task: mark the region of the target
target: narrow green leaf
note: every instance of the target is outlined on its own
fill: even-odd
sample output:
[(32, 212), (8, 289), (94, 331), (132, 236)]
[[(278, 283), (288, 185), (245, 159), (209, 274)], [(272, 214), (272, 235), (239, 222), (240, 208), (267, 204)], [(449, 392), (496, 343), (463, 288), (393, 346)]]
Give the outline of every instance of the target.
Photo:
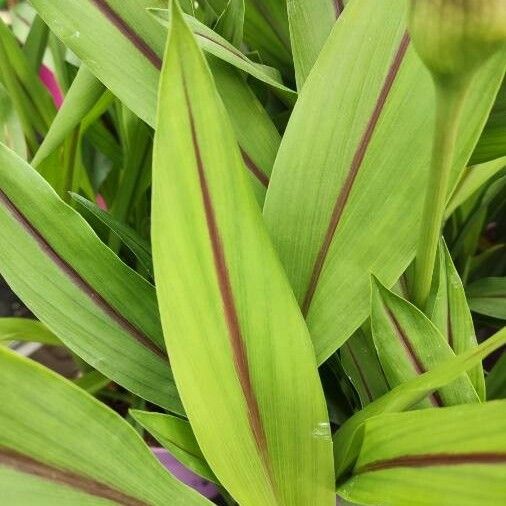
[(0, 83), (0, 142), (16, 152), (20, 156), (26, 160), (27, 155), (27, 149), (22, 127), (19, 120), (9, 95), (3, 86)]
[(2, 402), (0, 406), (0, 485), (4, 504), (30, 504), (35, 506), (54, 504), (91, 504), (95, 505), (118, 504), (127, 506), (168, 505), (203, 505), (211, 503), (172, 477), (157, 461), (132, 427), (117, 414), (65, 379), (37, 364), (4, 349), (0, 349), (0, 388), (2, 392)]
[[(446, 245), (442, 239), (439, 249), (436, 272), (426, 313), (430, 319), (443, 335), (451, 348), (457, 355), (476, 346), (477, 342), (472, 318), (463, 285)], [(485, 385), (483, 368), (480, 364), (478, 367), (468, 372), (471, 381), (480, 399), (485, 401)]]
[(62, 345), (62, 342), (42, 323), (36, 320), (24, 318), (8, 317), (0, 318), (0, 341), (23, 341), (34, 342), (51, 345)]
[(72, 194), (72, 198), (89, 211), (97, 218), (127, 246), (147, 272), (152, 276), (152, 268), (151, 249), (149, 243), (139, 236), (134, 230), (115, 219), (111, 214), (101, 209), (94, 203), (77, 194)]
[(467, 287), (467, 294), (471, 310), (477, 313), (501, 319), (506, 321), (506, 277), (492, 277), (488, 278), (484, 278), (473, 283)]
[(343, 367), (358, 392), (362, 405), (365, 406), (387, 392), (389, 387), (377, 355), (370, 330), (364, 325), (353, 334), (340, 349), (341, 359)]
[[(412, 260), (418, 237), (418, 229), (432, 142), (434, 99), (434, 89), (429, 75), (410, 46), (405, 30), (406, 0), (355, 0), (348, 4), (334, 28), (301, 92), (283, 138), (273, 171), (264, 209), (264, 217), (296, 296), (303, 309), (320, 363), (344, 343), (368, 316), (369, 273), (373, 272), (388, 286), (392, 286)], [(453, 183), (466, 163), (483, 127), (504, 73), (504, 54), (499, 54), (481, 69), (467, 98), (457, 145)]]
[(506, 353), (503, 351), (500, 357), (495, 364), (486, 378), (487, 393), (487, 397), (489, 400), (496, 399), (506, 399)]
[(31, 67), (29, 62), (19, 45), (17, 40), (14, 35), (6, 25), (0, 19), (0, 39), (19, 84), (23, 88), (23, 92), (33, 107), (33, 111), (35, 115), (32, 120), (41, 134), (46, 131), (55, 115), (55, 106), (49, 93), (40, 80), (38, 76), (38, 70)]
[(400, 385), (370, 404), (354, 415), (334, 434), (334, 451), (336, 470), (336, 477), (338, 481), (354, 464), (360, 450), (361, 432), (364, 422), (372, 417), (385, 413), (394, 413), (404, 411), (419, 402), (432, 392), (448, 384), (460, 375), (475, 366), (487, 356), (506, 344), (506, 327), (475, 348), (448, 360), (431, 370), (407, 382)]
[(90, 394), (93, 395), (99, 392), (104, 388), (111, 383), (110, 379), (103, 375), (99, 371), (93, 370), (86, 373), (74, 380), (74, 384), (76, 385)]
[[(244, 35), (245, 41), (249, 47), (258, 52), (262, 60), (268, 64), (280, 69), (284, 75), (288, 77), (293, 74), (293, 64), (291, 54), (289, 30), (286, 8), (286, 0), (245, 0), (246, 8)], [(210, 0), (213, 5), (217, 1), (223, 3), (227, 0)]]
[(503, 480), (506, 469), (506, 401), (498, 401), (477, 405), (457, 406), (449, 408), (425, 410), (421, 412), (390, 414), (374, 417), (365, 423), (360, 453), (350, 478), (338, 488), (338, 494), (350, 500), (363, 504), (414, 505), (455, 504), (473, 506), (477, 504), (502, 504), (506, 499), (506, 491)]
[(466, 168), (456, 187), (446, 208), (446, 217), (450, 216), (455, 210), (470, 198), (485, 185), (503, 171), (506, 166), (506, 156), (482, 164)]
[(29, 32), (23, 47), (23, 51), (26, 56), (29, 63), (34, 72), (38, 72), (42, 63), (47, 44), (49, 33), (49, 28), (40, 17), (41, 16), (36, 15), (31, 23)]
[[(454, 356), (452, 349), (445, 338), (424, 314), (413, 305), (383, 287), (377, 280), (373, 280), (372, 296), (371, 324), (373, 337), (377, 352), (389, 385), (393, 387), (404, 382), (433, 368)], [(478, 402), (479, 398), (467, 375), (463, 374), (456, 381), (440, 390), (422, 403), (420, 407), (436, 406)]]
[(196, 440), (189, 422), (180, 418), (170, 415), (159, 413), (130, 410), (129, 412), (137, 422), (138, 422), (149, 432), (176, 458), (187, 467), (192, 470), (197, 474), (207, 480), (218, 483), (218, 480), (207, 464)]
[(97, 102), (104, 92), (104, 87), (83, 64), (79, 70), (66, 96), (63, 104), (51, 125), (49, 130), (36, 154), (33, 159), (32, 164), (35, 168), (45, 159), (53, 153), (64, 141), (71, 132), (83, 119)]
[(344, 0), (288, 0), (287, 7), (292, 51), (296, 74), (297, 90), (301, 89), (330, 33), (334, 24), (341, 14), (344, 8)]
[(471, 158), (470, 164), (479, 164), (493, 160), (502, 157), (506, 156), (506, 79), (503, 82), (487, 122)]
[(176, 5), (173, 12), (161, 83), (154, 153), (152, 239), (155, 276), (165, 337), (180, 394), (200, 448), (219, 480), (240, 504), (335, 504), (328, 416), (307, 329), (268, 238), (259, 209), (245, 175), (233, 132), (203, 56)]
[(215, 27), (215, 31), (231, 43), (235, 47), (240, 48), (243, 40), (243, 34), (245, 10), (244, 0), (228, 0), (227, 5), (219, 17)]
[(104, 374), (133, 392), (170, 410), (183, 413), (165, 353), (154, 288), (120, 261), (97, 237), (81, 216), (57, 197), (53, 190), (33, 169), (5, 147), (0, 144), (0, 272), (14, 291), (43, 323), (74, 352)]

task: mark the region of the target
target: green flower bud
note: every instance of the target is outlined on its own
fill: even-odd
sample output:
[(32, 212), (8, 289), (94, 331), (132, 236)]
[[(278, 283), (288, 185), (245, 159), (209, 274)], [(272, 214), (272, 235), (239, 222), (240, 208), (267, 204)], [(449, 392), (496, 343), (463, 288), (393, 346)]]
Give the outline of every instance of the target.
[(415, 49), (435, 78), (444, 81), (455, 81), (470, 75), (485, 61), (506, 43), (506, 0), (410, 0), (408, 27)]

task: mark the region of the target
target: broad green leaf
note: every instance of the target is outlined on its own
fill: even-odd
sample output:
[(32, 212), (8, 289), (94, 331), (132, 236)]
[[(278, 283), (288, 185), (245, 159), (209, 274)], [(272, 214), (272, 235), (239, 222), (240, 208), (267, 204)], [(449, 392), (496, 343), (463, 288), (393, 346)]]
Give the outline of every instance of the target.
[[(269, 231), (306, 319), (320, 363), (344, 343), (368, 316), (369, 273), (374, 272), (386, 286), (392, 286), (410, 263), (414, 255), (432, 143), (434, 100), (434, 88), (430, 76), (411, 47), (405, 31), (406, 0), (355, 0), (348, 4), (335, 26), (301, 92), (285, 133), (275, 164), (264, 207), (264, 215)], [(468, 159), (485, 122), (504, 72), (504, 52), (481, 68), (467, 97), (458, 139), (453, 182)]]
[(344, 0), (287, 0), (287, 7), (292, 51), (296, 74), (297, 90), (301, 89), (330, 33), (334, 24), (344, 9)]
[(22, 127), (16, 113), (11, 100), (5, 88), (0, 83), (0, 142), (4, 144), (14, 151), (25, 160), (27, 156), (27, 149)]
[[(155, 123), (159, 75), (162, 62), (161, 58), (166, 40), (166, 29), (146, 10), (154, 4), (148, 0), (93, 0), (84, 2), (63, 0), (56, 0), (49, 2), (42, 0), (33, 0), (33, 5), (49, 26), (106, 86), (137, 115), (153, 128)], [(241, 120), (234, 121), (234, 126), (262, 121), (266, 123), (265, 130), (270, 131), (271, 123), (266, 114), (255, 114), (250, 117), (244, 117), (253, 107), (237, 106), (238, 101), (225, 99), (229, 115), (233, 118), (241, 116)], [(236, 132), (237, 137), (242, 139), (241, 149), (250, 159), (255, 160), (258, 149), (258, 141), (254, 133), (245, 128)], [(258, 166), (263, 178), (271, 172), (272, 165)], [(248, 68), (260, 69), (252, 64)], [(273, 79), (266, 73), (266, 79)], [(206, 41), (210, 46), (213, 41)]]
[(416, 506), (441, 504), (455, 504), (473, 506), (480, 504), (502, 504), (506, 499), (506, 490), (503, 477), (506, 472), (506, 401), (498, 401), (477, 405), (471, 405), (378, 416), (367, 421), (363, 429), (361, 449), (350, 478), (338, 488), (338, 495), (361, 504), (408, 505)]
[(32, 161), (32, 165), (36, 167), (59, 147), (71, 132), (83, 119), (97, 102), (104, 92), (104, 87), (86, 67), (82, 64), (66, 96), (63, 104), (51, 125), (48, 132), (35, 156)]
[(207, 464), (196, 440), (190, 425), (188, 421), (171, 415), (159, 413), (141, 411), (137, 410), (130, 410), (129, 412), (138, 423), (139, 423), (149, 432), (176, 458), (187, 467), (205, 479), (216, 483), (218, 482), (216, 477)]
[(502, 157), (506, 156), (506, 80), (504, 80), (487, 122), (471, 158), (470, 164), (479, 164)]
[(104, 374), (138, 395), (170, 410), (183, 413), (164, 349), (154, 288), (119, 260), (97, 237), (81, 216), (62, 201), (36, 171), (6, 148), (0, 145), (0, 272), (14, 291), (40, 320), (71, 350)]
[(466, 168), (456, 187), (446, 208), (446, 217), (450, 216), (455, 210), (470, 198), (485, 185), (491, 180), (503, 171), (506, 166), (506, 156), (489, 162)]
[(172, 477), (157, 461), (132, 427), (117, 414), (68, 381), (36, 363), (16, 355), (4, 349), (0, 349), (0, 389), (3, 393), (0, 408), (0, 483), (2, 502), (8, 504), (40, 506), (82, 504), (104, 505), (118, 504), (135, 506), (148, 505), (203, 505), (211, 503)]
[(340, 349), (340, 354), (343, 367), (357, 391), (363, 407), (387, 392), (389, 387), (377, 355), (370, 330), (364, 325), (353, 334)]
[[(436, 269), (431, 294), (426, 313), (432, 322), (439, 330), (451, 348), (457, 355), (476, 346), (477, 342), (472, 318), (463, 285), (446, 245), (442, 239), (439, 249)], [(480, 365), (467, 373), (480, 399), (485, 401), (485, 385), (483, 367)]]
[(370, 404), (354, 415), (340, 427), (334, 436), (334, 451), (336, 471), (336, 477), (338, 481), (354, 464), (360, 450), (361, 432), (364, 422), (373, 417), (385, 413), (396, 413), (406, 410), (422, 400), (430, 393), (448, 384), (460, 375), (475, 366), (490, 354), (506, 344), (506, 327), (475, 348), (444, 362), (432, 370), (420, 375), (409, 381), (400, 385)]
[(476, 281), (467, 287), (467, 294), (469, 303), (471, 310), (477, 313), (501, 319), (506, 321), (506, 277), (490, 277)]
[(152, 238), (155, 276), (165, 338), (182, 401), (200, 447), (213, 473), (240, 504), (335, 504), (328, 417), (308, 332), (262, 222), (261, 214), (245, 174), (231, 127), (204, 58), (178, 8), (174, 6), (161, 84), (154, 152)]
[(245, 10), (244, 0), (229, 0), (225, 8), (221, 14), (214, 28), (216, 32), (220, 34), (234, 46), (240, 48), (243, 38), (243, 34)]
[(62, 345), (62, 342), (42, 323), (36, 320), (24, 318), (8, 317), (0, 318), (0, 341), (21, 341), (36, 342), (51, 345)]
[(72, 194), (73, 199), (85, 208), (97, 218), (127, 246), (147, 272), (152, 276), (152, 269), (151, 248), (148, 242), (138, 235), (134, 230), (115, 219), (111, 214), (103, 210), (92, 202), (77, 194)]
[[(451, 358), (454, 354), (448, 342), (441, 333), (421, 311), (409, 302), (386, 289), (377, 281), (373, 279), (372, 294), (371, 325), (373, 338), (381, 364), (390, 387), (403, 383)], [(467, 375), (464, 374), (451, 384), (443, 388), (421, 403), (420, 407), (436, 406), (478, 402), (479, 398)]]

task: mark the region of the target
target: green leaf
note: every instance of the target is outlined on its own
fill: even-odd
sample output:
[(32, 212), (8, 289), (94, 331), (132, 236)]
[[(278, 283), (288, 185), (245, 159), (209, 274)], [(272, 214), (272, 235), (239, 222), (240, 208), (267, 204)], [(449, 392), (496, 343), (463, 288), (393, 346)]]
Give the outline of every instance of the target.
[(97, 218), (127, 246), (147, 272), (152, 276), (152, 268), (151, 249), (149, 243), (139, 236), (134, 230), (115, 219), (111, 214), (103, 210), (92, 202), (77, 194), (72, 194), (72, 198), (85, 208)]
[(497, 401), (478, 405), (471, 405), (378, 416), (367, 421), (363, 429), (361, 449), (350, 478), (338, 488), (338, 493), (347, 499), (363, 504), (414, 505), (455, 504), (473, 506), (477, 504), (502, 504), (506, 499), (506, 491), (503, 480), (506, 469), (506, 401)]
[(90, 394), (93, 395), (99, 392), (104, 388), (111, 383), (110, 379), (103, 375), (99, 371), (93, 370), (86, 373), (74, 380), (74, 384), (76, 385)]
[[(392, 286), (411, 262), (415, 250), (432, 143), (434, 100), (433, 82), (410, 45), (405, 30), (406, 0), (355, 0), (348, 4), (334, 28), (301, 92), (285, 133), (274, 167), (263, 213), (269, 231), (306, 319), (320, 364), (344, 343), (368, 316), (369, 273), (373, 272), (388, 286)], [(466, 163), (481, 131), (504, 73), (504, 54), (499, 54), (481, 69), (467, 98), (456, 150), (454, 182)]]
[(183, 413), (165, 353), (154, 288), (119, 260), (98, 238), (80, 215), (60, 200), (48, 184), (28, 164), (0, 144), (0, 272), (11, 287), (38, 318), (69, 348), (99, 371), (138, 395), (175, 412)]
[(487, 393), (487, 397), (489, 400), (496, 399), (506, 399), (506, 353), (503, 351), (500, 357), (495, 364), (486, 378)]
[(336, 476), (338, 480), (353, 466), (360, 449), (360, 442), (361, 430), (365, 421), (375, 416), (385, 413), (394, 413), (404, 411), (419, 402), (432, 392), (445, 386), (466, 371), (472, 368), (487, 356), (506, 344), (506, 327), (475, 348), (446, 361), (430, 371), (418, 376), (413, 379), (398, 386), (380, 398), (365, 407), (345, 422), (334, 436), (334, 451), (336, 470)]
[(292, 0), (287, 2), (287, 8), (290, 31), (291, 44), (297, 83), (297, 89), (301, 90), (306, 79), (310, 72), (336, 21), (344, 9), (344, 0)]
[(16, 113), (9, 95), (3, 86), (0, 83), (0, 142), (4, 144), (14, 151), (20, 156), (25, 159), (27, 158), (27, 149), (22, 127)]
[(357, 391), (363, 407), (387, 392), (389, 387), (377, 355), (370, 330), (364, 325), (353, 334), (340, 349), (341, 359), (343, 367)]
[(2, 491), (2, 501), (6, 504), (23, 504), (37, 505), (64, 504), (95, 505), (118, 504), (137, 506), (146, 505), (204, 505), (210, 503), (170, 475), (157, 461), (132, 427), (118, 415), (65, 379), (37, 364), (4, 349), (0, 349), (0, 387), (3, 401), (0, 406), (0, 484)]
[(51, 345), (62, 345), (62, 343), (44, 324), (36, 320), (24, 318), (8, 317), (0, 318), (0, 341), (23, 341), (34, 342)]
[[(192, 16), (187, 15), (185, 18), (201, 48), (205, 51), (247, 73), (265, 83), (280, 91), (282, 96), (290, 103), (295, 102), (296, 94), (292, 90), (284, 86), (278, 71), (270, 67), (253, 62), (224, 38), (201, 22)], [(167, 10), (156, 9), (151, 11), (159, 15), (157, 17), (166, 27), (167, 21)]]
[[(286, 8), (286, 0), (245, 0), (246, 8), (244, 34), (245, 41), (249, 47), (258, 52), (262, 60), (269, 64), (281, 69), (284, 76), (288, 77), (293, 73), (288, 22)], [(217, 0), (222, 3), (227, 0)], [(209, 0), (214, 4), (216, 0)]]
[(48, 132), (35, 156), (32, 161), (32, 165), (36, 167), (45, 159), (53, 153), (64, 141), (71, 132), (83, 119), (90, 111), (97, 102), (104, 92), (104, 87), (87, 68), (84, 64), (79, 70), (67, 94), (63, 103), (50, 127)]
[[(373, 337), (380, 361), (389, 385), (393, 387), (427, 371), (435, 367), (446, 360), (451, 358), (454, 354), (446, 339), (423, 313), (412, 304), (391, 292), (374, 279), (372, 290), (371, 324)], [(446, 386), (419, 405), (421, 407), (436, 406), (478, 402), (479, 399), (467, 375), (465, 373), (450, 385)]]
[(156, 284), (164, 333), (180, 395), (200, 447), (214, 474), (240, 504), (335, 504), (328, 417), (308, 332), (262, 222), (261, 214), (244, 172), (233, 132), (203, 56), (178, 8), (174, 6), (159, 95), (159, 107), (154, 150), (152, 241)]
[(506, 156), (498, 159), (478, 165), (469, 167), (465, 169), (448, 203), (446, 210), (446, 217), (450, 216), (455, 210), (479, 191), (483, 186), (487, 184), (501, 173), (506, 166)]
[[(33, 0), (33, 5), (50, 27), (105, 85), (138, 116), (151, 126), (155, 125), (158, 84), (164, 46), (166, 38), (166, 29), (145, 9), (154, 5), (149, 0), (96, 0), (80, 2)], [(266, 114), (255, 114), (250, 117), (242, 117), (254, 108), (240, 106), (236, 100), (225, 100), (230, 117), (241, 116), (241, 120), (233, 121), (234, 126), (264, 122), (266, 132), (272, 131), (272, 123)], [(256, 163), (258, 142), (254, 132), (250, 132), (247, 127), (236, 132), (237, 137), (241, 139), (243, 152)], [(242, 60), (242, 65), (258, 73), (264, 68), (244, 61), (237, 54), (234, 58)], [(258, 166), (263, 178), (271, 172), (272, 165)], [(220, 45), (203, 38), (207, 44), (220, 50)], [(271, 74), (265, 74), (265, 78), (273, 82)]]
[(506, 277), (491, 277), (481, 279), (471, 284), (467, 287), (467, 294), (470, 308), (474, 312), (499, 319), (506, 320)]
[[(442, 334), (451, 348), (457, 355), (476, 346), (477, 342), (472, 318), (463, 285), (446, 245), (442, 239), (439, 249), (437, 266), (430, 298), (426, 312), (432, 322)], [(480, 365), (467, 373), (480, 399), (485, 401), (485, 385), (483, 367)]]
[(219, 34), (231, 43), (235, 47), (240, 48), (243, 38), (244, 19), (245, 9), (244, 0), (228, 0), (227, 5), (221, 14), (214, 29)]
[(148, 412), (136, 410), (130, 410), (129, 412), (137, 422), (138, 422), (149, 432), (176, 458), (187, 467), (192, 470), (197, 474), (207, 480), (218, 483), (218, 480), (207, 464), (195, 438), (189, 422), (180, 418), (170, 415), (160, 413)]
[(504, 80), (487, 122), (471, 158), (470, 164), (479, 164), (502, 157), (506, 156), (506, 80)]

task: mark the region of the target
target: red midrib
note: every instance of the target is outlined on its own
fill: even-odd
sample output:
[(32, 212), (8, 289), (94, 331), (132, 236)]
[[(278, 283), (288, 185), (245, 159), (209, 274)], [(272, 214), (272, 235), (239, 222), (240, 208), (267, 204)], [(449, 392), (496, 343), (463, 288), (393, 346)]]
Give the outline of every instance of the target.
[(0, 447), (0, 466), (6, 466), (19, 472), (36, 476), (50, 482), (69, 487), (87, 494), (114, 502), (123, 506), (149, 506), (146, 502), (140, 500), (102, 482), (66, 469), (61, 469), (49, 464), (40, 461), (27, 455), (6, 447)]
[(0, 189), (0, 202), (14, 219), (37, 244), (42, 252), (50, 259), (67, 278), (105, 314), (136, 341), (144, 347), (154, 353), (165, 361), (168, 361), (166, 354), (160, 349), (145, 335), (127, 319), (115, 308), (107, 302), (103, 296), (87, 281), (56, 251), (39, 231), (29, 221), (4, 192)]
[(197, 135), (194, 118), (188, 94), (188, 88), (183, 75), (183, 82), (190, 125), (192, 140), (197, 166), (200, 187), (215, 269), (223, 307), (231, 347), (234, 360), (234, 366), (246, 403), (251, 430), (260, 455), (271, 479), (267, 442), (258, 404), (251, 380), (246, 348), (242, 334), (233, 294), (223, 247), (210, 192)]
[[(422, 362), (416, 353), (409, 338), (391, 310), (385, 306), (385, 308), (387, 315), (390, 320), (398, 339), (405, 350), (406, 354), (412, 365), (417, 375), (423, 374), (426, 370)], [(442, 400), (438, 392), (434, 392), (427, 397), (433, 405), (437, 407), (443, 406)]]
[(351, 193), (355, 181), (360, 169), (369, 145), (382, 112), (399, 70), (405, 54), (409, 45), (409, 35), (405, 33), (393, 60), (374, 108), (357, 148), (349, 170), (336, 200), (327, 230), (315, 261), (314, 265), (302, 306), (303, 315), (307, 315), (321, 275), (325, 261), (337, 228)]
[(358, 468), (353, 474), (360, 474), (368, 472), (378, 471), (402, 467), (414, 468), (440, 466), (469, 465), (487, 465), (502, 464), (506, 463), (506, 453), (498, 452), (471, 452), (467, 453), (441, 453), (435, 454), (405, 455), (393, 458), (374, 461)]

